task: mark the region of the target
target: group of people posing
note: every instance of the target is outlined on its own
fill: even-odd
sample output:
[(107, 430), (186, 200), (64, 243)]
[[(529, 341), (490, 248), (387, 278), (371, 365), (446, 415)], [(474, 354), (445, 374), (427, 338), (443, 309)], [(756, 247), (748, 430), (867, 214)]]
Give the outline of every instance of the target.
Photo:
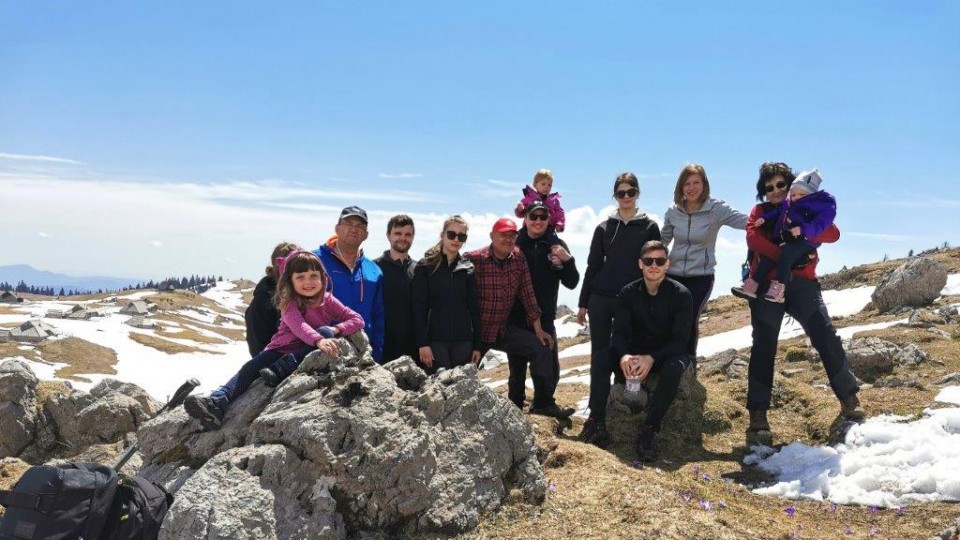
[[(252, 358), (230, 380), (207, 396), (187, 398), (184, 409), (207, 429), (219, 428), (229, 405), (258, 378), (273, 387), (289, 376), (313, 349), (337, 355), (337, 338), (364, 330), (370, 339), (374, 360), (382, 364), (408, 355), (430, 373), (478, 362), (491, 348), (506, 353), (509, 367), (508, 399), (523, 409), (528, 367), (534, 388), (530, 413), (568, 419), (575, 409), (558, 406), (554, 397), (560, 373), (555, 324), (559, 286), (575, 290), (581, 279), (574, 259), (561, 237), (566, 219), (550, 170), (540, 169), (514, 210), (522, 225), (507, 217), (494, 222), (486, 247), (461, 254), (469, 235), (469, 224), (458, 214), (445, 219), (437, 241), (417, 262), (409, 254), (416, 232), (412, 218), (398, 214), (387, 222), (386, 233), (390, 248), (374, 261), (367, 258), (360, 247), (369, 235), (367, 213), (356, 205), (342, 209), (333, 237), (312, 252), (286, 242), (277, 245), (246, 313), (247, 339)], [(604, 418), (612, 382), (643, 381), (653, 372), (659, 379), (635, 438), (635, 451), (644, 462), (657, 459), (655, 437), (674, 398), (684, 371), (696, 362), (699, 319), (713, 288), (716, 238), (722, 225), (746, 230), (751, 265), (734, 293), (749, 300), (753, 333), (747, 397), (751, 434), (770, 435), (766, 411), (770, 406), (777, 338), (785, 312), (802, 325), (820, 355), (844, 418), (862, 419), (856, 382), (825, 307), (815, 273), (818, 245), (838, 240), (835, 199), (818, 188), (822, 180), (817, 169), (797, 176), (786, 163), (762, 163), (756, 187), (759, 202), (748, 217), (711, 196), (705, 168), (695, 164), (682, 168), (662, 229), (637, 207), (641, 187), (633, 172), (619, 174), (612, 185), (617, 209), (594, 230), (580, 295), (577, 322), (589, 325), (591, 344), (590, 414), (579, 437), (602, 448), (611, 442)]]

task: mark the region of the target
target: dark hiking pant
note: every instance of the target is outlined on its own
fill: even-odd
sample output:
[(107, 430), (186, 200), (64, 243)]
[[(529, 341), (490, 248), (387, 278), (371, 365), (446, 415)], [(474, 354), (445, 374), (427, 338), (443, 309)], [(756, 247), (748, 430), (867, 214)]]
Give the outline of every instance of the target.
[(684, 285), (692, 294), (693, 317), (691, 323), (691, 332), (687, 352), (693, 357), (693, 361), (696, 361), (698, 341), (699, 337), (699, 320), (702, 313), (706, 306), (713, 288), (715, 279), (714, 275), (706, 275), (702, 276), (690, 276), (686, 277), (670, 276), (669, 277)]
[(508, 398), (519, 407), (523, 407), (525, 392), (525, 380), (528, 363), (534, 386), (533, 407), (544, 407), (554, 404), (554, 394), (559, 378), (559, 362), (555, 348), (552, 350), (542, 344), (533, 331), (508, 324), (498, 343), (484, 345), (484, 351), (491, 349), (499, 350), (507, 354), (509, 371), (508, 384)]
[(589, 297), (588, 306), (589, 323), (591, 342), (591, 376), (589, 405), (590, 417), (600, 420), (605, 419), (607, 403), (611, 386), (611, 373), (616, 383), (625, 383), (625, 379), (619, 366), (619, 362), (614, 359), (611, 344), (613, 317), (617, 299), (594, 294)]
[(819, 282), (794, 276), (786, 285), (784, 303), (775, 303), (760, 299), (749, 300), (753, 341), (750, 356), (747, 402), (747, 410), (767, 410), (770, 406), (774, 374), (774, 362), (779, 334), (784, 314), (788, 314), (800, 324), (819, 354), (833, 392), (839, 400), (857, 393), (859, 388), (849, 366), (845, 352), (833, 326), (823, 300)]

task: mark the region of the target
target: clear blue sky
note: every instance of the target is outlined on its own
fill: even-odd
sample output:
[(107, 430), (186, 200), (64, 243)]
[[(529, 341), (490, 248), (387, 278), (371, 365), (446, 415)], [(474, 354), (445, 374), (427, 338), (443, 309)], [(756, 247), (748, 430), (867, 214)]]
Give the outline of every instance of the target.
[[(764, 160), (785, 160), (797, 169), (821, 168), (827, 189), (837, 197), (843, 240), (823, 253), (825, 270), (960, 240), (960, 198), (954, 177), (960, 152), (960, 2), (653, 3), (409, 2), (293, 2), (270, 5), (246, 2), (0, 2), (0, 7), (0, 190), (17, 210), (0, 214), (0, 264), (24, 263), (64, 273), (157, 277), (184, 271), (257, 277), (271, 245), (285, 238), (314, 246), (332, 232), (333, 209), (356, 202), (381, 215), (408, 210), (423, 222), (414, 251), (425, 249), (437, 235), (441, 216), (462, 211), (476, 217), (470, 247), (478, 247), (493, 217), (507, 214), (537, 167), (552, 168), (566, 208), (584, 208), (569, 238), (585, 263), (585, 240), (609, 199), (615, 174), (630, 169), (642, 177), (641, 207), (658, 217), (667, 209), (678, 170), (689, 161), (705, 165), (715, 194), (746, 212), (753, 202), (757, 166)], [(733, 276), (743, 233), (727, 232), (723, 276)], [(383, 219), (374, 218), (369, 248), (383, 249)]]

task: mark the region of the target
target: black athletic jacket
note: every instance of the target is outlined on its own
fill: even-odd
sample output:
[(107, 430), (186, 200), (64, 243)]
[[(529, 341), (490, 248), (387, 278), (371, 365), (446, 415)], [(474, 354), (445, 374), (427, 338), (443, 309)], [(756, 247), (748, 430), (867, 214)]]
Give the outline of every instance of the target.
[(691, 330), (692, 308), (692, 296), (688, 289), (672, 279), (666, 277), (660, 285), (656, 296), (649, 296), (643, 278), (624, 286), (618, 295), (614, 315), (614, 327), (612, 346), (616, 354), (617, 362), (624, 354), (648, 354), (658, 361), (677, 354), (686, 354)]
[(417, 261), (407, 258), (401, 261), (392, 260), (388, 250), (380, 257), (374, 260), (383, 272), (382, 288), (385, 319), (385, 329), (382, 359), (384, 363), (404, 355), (409, 355), (415, 358), (416, 350), (412, 320), (411, 301), (411, 286)]
[(638, 264), (642, 245), (650, 240), (661, 240), (659, 226), (644, 214), (639, 212), (629, 221), (623, 222), (615, 211), (607, 220), (597, 226), (594, 233), (589, 253), (587, 265), (579, 299), (579, 307), (586, 308), (591, 294), (615, 298), (623, 286), (642, 277)]
[(436, 270), (423, 259), (416, 265), (413, 283), (413, 323), (417, 347), (427, 346), (433, 341), (471, 341), (475, 350), (481, 349), (480, 311), (476, 289), (475, 269), (473, 263), (461, 256), (450, 266), (444, 256)]
[(244, 315), (246, 327), (246, 338), (251, 357), (256, 356), (264, 349), (278, 329), (280, 320), (280, 313), (275, 307), (273, 301), (277, 283), (273, 277), (265, 276), (259, 282), (254, 289), (253, 298), (246, 310)]
[[(517, 245), (523, 253), (529, 267), (534, 290), (537, 303), (542, 310), (541, 325), (544, 331), (551, 333), (555, 332), (555, 324), (557, 303), (559, 287), (561, 283), (567, 288), (572, 290), (579, 284), (580, 275), (573, 258), (563, 264), (562, 269), (555, 269), (548, 258), (550, 251), (550, 246), (544, 235), (537, 239), (533, 239), (528, 236), (526, 229), (522, 228), (517, 239)], [(509, 324), (523, 328), (528, 328), (527, 313), (521, 302), (516, 301), (508, 320)], [(567, 244), (560, 239), (560, 245), (569, 251)]]

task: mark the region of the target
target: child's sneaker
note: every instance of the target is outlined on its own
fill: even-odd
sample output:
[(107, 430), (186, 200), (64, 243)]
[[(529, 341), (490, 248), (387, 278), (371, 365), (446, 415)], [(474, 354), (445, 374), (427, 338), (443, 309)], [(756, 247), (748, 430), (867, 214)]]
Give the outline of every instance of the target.
[(271, 366), (262, 368), (259, 372), (260, 377), (264, 380), (264, 384), (271, 388), (278, 386), (281, 382), (292, 374), (298, 366), (295, 356), (289, 353), (276, 360)]
[(735, 287), (731, 289), (732, 294), (742, 298), (753, 299), (757, 298), (757, 291), (759, 287), (759, 283), (749, 276), (744, 281), (741, 287)]
[(764, 297), (764, 299), (771, 302), (780, 303), (784, 303), (784, 293), (785, 285), (776, 280), (772, 280)]
[(186, 398), (184, 402), (184, 408), (188, 415), (200, 421), (205, 431), (220, 428), (226, 411), (227, 401), (225, 398), (219, 398), (211, 396), (200, 397), (192, 395)]

